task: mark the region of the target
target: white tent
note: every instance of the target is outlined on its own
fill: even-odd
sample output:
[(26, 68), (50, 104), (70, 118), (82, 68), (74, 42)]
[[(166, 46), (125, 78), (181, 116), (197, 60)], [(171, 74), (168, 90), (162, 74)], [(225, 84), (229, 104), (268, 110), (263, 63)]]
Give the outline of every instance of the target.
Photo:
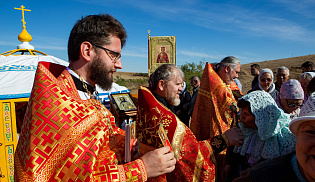
[(5, 99), (24, 98), (29, 97), (32, 89), (35, 74), (37, 67), (39, 61), (43, 61), (55, 63), (62, 65), (68, 66), (69, 63), (53, 56), (44, 56), (40, 55), (36, 56), (26, 55), (19, 56), (0, 56), (0, 99)]
[[(68, 66), (69, 63), (53, 56), (44, 56), (40, 55), (36, 56), (24, 55), (19, 56), (0, 56), (0, 99), (4, 99), (25, 98), (29, 97), (32, 89), (35, 74), (37, 67), (39, 61), (43, 61), (55, 63), (66, 66)], [(109, 100), (108, 95), (114, 93), (127, 93), (131, 91), (125, 87), (119, 85), (114, 82), (111, 90), (105, 91), (98, 87), (96, 88), (98, 92), (103, 104), (107, 107), (109, 107)]]

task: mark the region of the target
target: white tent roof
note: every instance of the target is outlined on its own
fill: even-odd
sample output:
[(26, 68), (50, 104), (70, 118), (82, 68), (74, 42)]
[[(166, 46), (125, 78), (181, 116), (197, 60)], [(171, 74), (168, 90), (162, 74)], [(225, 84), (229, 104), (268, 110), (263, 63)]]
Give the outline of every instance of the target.
[[(36, 56), (25, 55), (17, 56), (0, 56), (0, 99), (4, 99), (23, 98), (29, 97), (32, 89), (35, 74), (37, 67), (39, 61), (43, 61), (50, 62), (66, 66), (68, 66), (69, 63), (53, 56), (44, 56), (40, 55)], [(114, 82), (111, 90), (105, 91), (97, 87), (96, 88), (103, 103), (109, 102), (108, 95), (112, 93), (125, 93), (131, 91), (125, 87), (119, 85)]]
[(5, 99), (22, 98), (29, 97), (32, 89), (35, 74), (37, 67), (39, 61), (43, 61), (55, 63), (63, 65), (68, 66), (68, 62), (62, 60), (53, 56), (44, 56), (40, 55), (36, 56), (24, 55), (19, 56), (0, 56), (0, 99)]

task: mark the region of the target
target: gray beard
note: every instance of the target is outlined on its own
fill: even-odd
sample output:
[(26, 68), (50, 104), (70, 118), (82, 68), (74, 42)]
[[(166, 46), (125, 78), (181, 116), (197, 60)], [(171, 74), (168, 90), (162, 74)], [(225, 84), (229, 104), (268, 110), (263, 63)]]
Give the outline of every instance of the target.
[(171, 98), (167, 96), (166, 99), (168, 103), (174, 106), (178, 106), (180, 103), (180, 99), (178, 99), (175, 97), (176, 98)]

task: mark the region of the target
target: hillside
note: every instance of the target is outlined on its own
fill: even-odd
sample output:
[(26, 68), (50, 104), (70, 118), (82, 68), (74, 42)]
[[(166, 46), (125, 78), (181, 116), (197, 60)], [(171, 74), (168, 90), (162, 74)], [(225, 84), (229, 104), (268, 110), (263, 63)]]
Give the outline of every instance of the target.
[[(289, 68), (290, 72), (290, 78), (297, 79), (298, 79), (301, 74), (301, 70), (300, 68), (302, 63), (306, 61), (311, 61), (315, 64), (315, 55), (306, 55), (308, 56), (304, 56), (288, 58), (258, 62), (255, 62), (247, 64), (242, 64), (241, 67), (241, 71), (239, 75), (239, 79), (241, 82), (243, 87), (243, 91), (244, 95), (249, 89), (250, 91), (251, 84), (253, 77), (250, 73), (250, 65), (254, 63), (255, 63), (259, 64), (261, 69), (266, 68), (267, 68), (271, 69), (274, 73), (275, 74), (278, 67), (285, 66)], [(148, 86), (147, 79), (148, 81), (148, 76), (144, 73), (122, 72), (117, 72), (114, 78), (115, 82), (119, 80), (121, 81), (123, 80), (125, 84), (131, 91), (131, 93), (137, 93), (138, 86), (141, 85)], [(136, 80), (134, 81), (131, 80)]]
[[(305, 56), (295, 57), (290, 58), (286, 58), (282, 59), (265, 61), (261, 62), (254, 62), (258, 64), (259, 64), (261, 69), (266, 68), (267, 68), (271, 69), (274, 73), (275, 76), (277, 69), (278, 68), (282, 66), (286, 66), (290, 71), (290, 78), (294, 79), (298, 79), (302, 72), (301, 71), (301, 66), (304, 62), (309, 61), (313, 61), (311, 62), (315, 63), (315, 55), (309, 55)], [(241, 71), (239, 76), (239, 80), (241, 81), (243, 87), (243, 91), (244, 95), (251, 87), (251, 83), (254, 77), (250, 74), (250, 66), (254, 63), (250, 63), (248, 64), (242, 64), (241, 67)]]

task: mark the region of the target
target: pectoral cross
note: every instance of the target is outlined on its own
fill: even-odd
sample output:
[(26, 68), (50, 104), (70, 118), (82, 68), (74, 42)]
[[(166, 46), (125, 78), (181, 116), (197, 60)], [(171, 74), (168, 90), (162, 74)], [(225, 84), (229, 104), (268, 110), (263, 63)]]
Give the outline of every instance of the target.
[(26, 28), (25, 24), (26, 24), (24, 17), (24, 11), (30, 11), (32, 10), (24, 9), (25, 8), (22, 4), (21, 8), (13, 8), (15, 9), (23, 11), (22, 12), (22, 18), (24, 19), (20, 20), (23, 22), (23, 28), (25, 29)]

